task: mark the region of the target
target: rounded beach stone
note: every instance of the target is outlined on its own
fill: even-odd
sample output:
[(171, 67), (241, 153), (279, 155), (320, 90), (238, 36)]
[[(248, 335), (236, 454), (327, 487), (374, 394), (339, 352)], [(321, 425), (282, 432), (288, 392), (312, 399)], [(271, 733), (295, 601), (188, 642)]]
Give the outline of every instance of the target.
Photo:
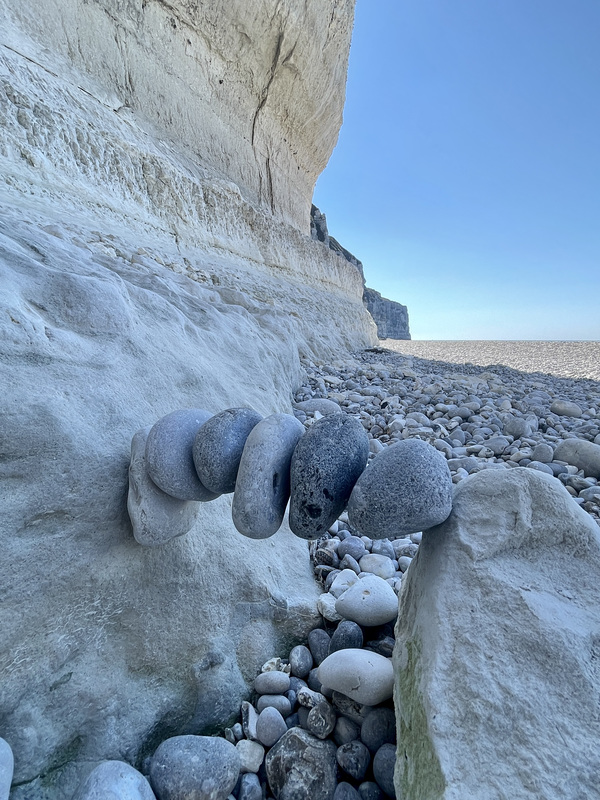
[(393, 620), (397, 617), (398, 609), (398, 599), (391, 586), (383, 579), (377, 576), (368, 574), (355, 583), (335, 601), (335, 610), (342, 618), (353, 621), (362, 626), (375, 626), (384, 624)]
[(337, 786), (332, 800), (361, 800), (360, 795), (356, 789), (350, 784), (346, 782), (340, 782)]
[(329, 588), (329, 592), (336, 598), (340, 597), (344, 592), (357, 582), (358, 576), (354, 570), (350, 569), (345, 569), (339, 572)]
[(557, 461), (563, 461), (578, 468), (583, 470), (586, 477), (590, 476), (600, 479), (600, 444), (595, 444), (586, 440), (578, 439), (565, 439), (558, 444), (554, 452), (554, 459)]
[(554, 450), (549, 444), (542, 442), (535, 446), (532, 453), (532, 461), (542, 462), (540, 463), (548, 464), (554, 460)]
[(237, 800), (263, 800), (263, 794), (260, 781), (257, 775), (251, 772), (242, 775), (239, 785), (239, 790), (237, 796)]
[(242, 739), (236, 743), (235, 747), (240, 757), (240, 768), (242, 773), (250, 772), (257, 773), (264, 759), (265, 751), (263, 746), (258, 742), (247, 739)]
[(353, 487), (366, 465), (369, 451), (369, 441), (363, 426), (356, 418), (340, 414), (334, 414), (317, 421), (300, 440), (294, 452), (291, 465), (291, 491), (289, 515), (290, 528), (298, 536), (305, 539), (314, 539), (326, 532), (345, 507)]
[(308, 636), (308, 645), (313, 657), (314, 663), (318, 666), (326, 658), (329, 653), (330, 635), (320, 627), (311, 631)]
[(504, 422), (503, 429), (504, 434), (511, 436), (515, 439), (519, 439), (522, 437), (527, 437), (531, 436), (532, 430), (531, 426), (528, 421), (521, 417), (513, 416), (509, 416), (509, 418)]
[(343, 413), (339, 404), (331, 400), (323, 398), (315, 398), (313, 399), (299, 402), (294, 404), (294, 407), (306, 413), (313, 413), (317, 411), (324, 416)]
[(261, 415), (249, 408), (231, 408), (214, 415), (201, 426), (196, 435), (193, 447), (193, 458), (197, 474), (204, 486), (214, 493), (230, 493), (234, 491), (239, 466), (244, 446), (251, 431), (262, 419)]
[(340, 716), (337, 720), (333, 733), (333, 738), (337, 745), (340, 746), (354, 740), (358, 739), (360, 734), (360, 727), (356, 723), (344, 716)]
[(583, 413), (582, 409), (576, 403), (565, 400), (555, 399), (550, 406), (550, 412), (560, 416), (565, 416), (577, 418), (581, 417)]
[(361, 649), (344, 649), (333, 653), (327, 657), (318, 669), (318, 678), (324, 686), (341, 693), (362, 705), (371, 706), (377, 705), (392, 697), (394, 676), (391, 660), (373, 652)]
[(165, 416), (153, 425), (147, 437), (145, 456), (147, 472), (153, 482), (165, 493), (181, 500), (209, 501), (214, 499), (219, 495), (208, 490), (201, 482), (196, 472), (192, 455), (194, 440), (199, 429), (211, 416), (210, 412), (200, 409), (185, 409), (173, 412)]
[(277, 800), (305, 800), (331, 800), (337, 784), (336, 744), (329, 740), (321, 740), (301, 728), (292, 728), (284, 734), (274, 747), (268, 752), (265, 761), (266, 770), (269, 786)]
[(288, 698), (284, 695), (265, 694), (258, 697), (256, 704), (256, 708), (259, 714), (268, 707), (272, 707), (278, 710), (283, 717), (288, 716), (291, 712), (291, 704)]
[[(11, 747), (6, 740), (0, 737), (0, 800), (8, 800), (14, 769), (14, 759)], [(148, 800), (152, 800), (151, 796)]]
[(235, 746), (222, 738), (190, 735), (171, 737), (161, 743), (155, 752), (150, 762), (150, 783), (159, 800), (225, 800), (236, 784), (240, 771), (240, 757)]
[(357, 561), (358, 561), (368, 552), (365, 545), (360, 537), (351, 535), (342, 541), (337, 549), (338, 558), (343, 559), (345, 555), (349, 555)]
[(133, 437), (131, 445), (131, 459), (129, 469), (129, 485), (127, 507), (133, 530), (134, 539), (140, 544), (146, 546), (156, 546), (189, 532), (197, 520), (199, 509), (198, 502), (180, 500), (165, 493), (151, 480), (147, 473), (145, 458), (146, 444), (150, 427), (138, 431)]
[(348, 506), (350, 524), (361, 533), (374, 539), (397, 538), (440, 524), (449, 516), (452, 506), (452, 477), (444, 456), (432, 446), (418, 439), (407, 439), (390, 446), (376, 457), (359, 478), (352, 492)]
[(359, 784), (358, 791), (361, 800), (383, 800), (384, 796), (382, 790), (375, 782), (369, 781)]
[(309, 673), (313, 666), (313, 658), (310, 649), (303, 645), (298, 645), (292, 649), (289, 655), (289, 660), (291, 668), (291, 672), (294, 677), (305, 678)]
[(233, 522), (239, 532), (251, 538), (262, 539), (273, 535), (281, 526), (290, 491), (290, 464), (293, 452), (304, 431), (303, 424), (290, 414), (278, 413), (265, 418), (254, 427), (247, 438), (239, 465), (232, 507)]
[(335, 727), (337, 716), (335, 711), (329, 703), (325, 701), (319, 703), (310, 710), (307, 719), (307, 727), (309, 731), (319, 739), (325, 739), (331, 734)]
[(363, 642), (363, 635), (362, 630), (357, 623), (349, 620), (342, 620), (333, 634), (331, 638), (329, 649), (329, 654), (343, 649), (354, 648), (362, 648)]
[(392, 798), (396, 798), (394, 783), (394, 772), (396, 757), (396, 746), (392, 744), (384, 744), (377, 751), (373, 759), (373, 774), (377, 783), (381, 788), (385, 794)]
[(256, 731), (258, 740), (266, 747), (271, 747), (280, 739), (287, 730), (287, 726), (283, 717), (277, 709), (269, 706), (262, 710), (258, 717), (256, 725)]
[(393, 544), (389, 539), (381, 539), (373, 542), (371, 552), (372, 554), (386, 556), (392, 560), (396, 557)]
[(283, 694), (289, 690), (290, 686), (290, 676), (284, 672), (276, 670), (272, 670), (258, 674), (254, 681), (254, 688), (257, 693), (261, 695), (268, 694)]
[[(155, 795), (146, 778), (137, 770), (125, 762), (110, 760), (96, 766), (73, 796), (72, 800), (156, 800)], [(4, 796), (0, 783), (0, 799), (8, 798), (8, 793)]]
[(361, 728), (360, 735), (361, 740), (371, 752), (375, 752), (384, 744), (388, 743), (395, 744), (396, 740), (396, 724), (394, 711), (386, 707), (375, 709), (367, 716)]
[(364, 778), (371, 760), (371, 756), (368, 749), (362, 742), (355, 740), (339, 747), (336, 754), (337, 762), (344, 771), (358, 782)]
[(361, 571), (373, 574), (385, 579), (392, 577), (395, 572), (395, 567), (391, 558), (387, 556), (368, 553), (358, 561)]

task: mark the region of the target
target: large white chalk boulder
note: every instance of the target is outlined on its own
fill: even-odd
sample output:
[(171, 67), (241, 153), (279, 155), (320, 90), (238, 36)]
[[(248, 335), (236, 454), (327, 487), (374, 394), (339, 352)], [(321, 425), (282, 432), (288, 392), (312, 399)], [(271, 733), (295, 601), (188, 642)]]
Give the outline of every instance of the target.
[(600, 768), (598, 699), (600, 695), (600, 539), (598, 527), (553, 477), (521, 467), (508, 471), (483, 471), (463, 480), (455, 491), (452, 514), (442, 525), (424, 532), (421, 546), (401, 588), (394, 657), (398, 747), (395, 781), (397, 798), (429, 800), (497, 800), (508, 797), (528, 800), (594, 797), (598, 792)]

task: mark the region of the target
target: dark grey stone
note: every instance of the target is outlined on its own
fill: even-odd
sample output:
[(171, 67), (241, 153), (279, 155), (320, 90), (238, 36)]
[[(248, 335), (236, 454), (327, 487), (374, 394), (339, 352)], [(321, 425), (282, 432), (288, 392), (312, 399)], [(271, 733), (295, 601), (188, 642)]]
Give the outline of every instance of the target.
[(337, 553), (340, 559), (349, 554), (357, 562), (368, 552), (362, 540), (357, 536), (351, 535), (338, 544)]
[(309, 688), (316, 692), (322, 693), (322, 685), (318, 678), (318, 667), (314, 667), (309, 673), (307, 677), (307, 683)]
[(354, 571), (358, 575), (361, 571), (360, 567), (357, 561), (350, 554), (346, 554), (343, 558), (340, 563), (340, 571), (346, 569), (350, 569)]
[(256, 730), (258, 741), (266, 747), (270, 747), (276, 743), (288, 729), (285, 721), (279, 710), (269, 705), (263, 709), (259, 715), (256, 724)]
[(379, 786), (374, 782), (368, 781), (360, 784), (358, 790), (361, 800), (383, 800), (383, 793)]
[(336, 788), (334, 795), (334, 800), (361, 800), (360, 796), (357, 790), (350, 784), (346, 782), (340, 782)]
[(215, 800), (228, 797), (235, 785), (240, 771), (240, 757), (235, 747), (223, 738), (187, 735), (173, 737), (162, 742), (155, 752), (150, 762), (150, 783), (159, 800), (179, 800), (184, 797), (188, 800)]
[(333, 738), (337, 745), (340, 746), (349, 742), (356, 740), (360, 737), (360, 726), (346, 717), (344, 716), (339, 716), (336, 723), (333, 733)]
[(238, 794), (238, 800), (262, 800), (263, 796), (261, 784), (258, 776), (254, 773), (244, 773), (241, 777)]
[(361, 728), (360, 737), (362, 741), (368, 748), (372, 752), (376, 752), (385, 743), (395, 744), (396, 740), (396, 724), (394, 711), (388, 708), (383, 707), (374, 709), (366, 717)]
[(309, 731), (319, 739), (326, 739), (334, 730), (337, 718), (335, 711), (329, 703), (324, 701), (319, 703), (310, 710), (307, 720), (307, 726)]
[(361, 727), (365, 718), (372, 710), (372, 706), (366, 706), (358, 703), (340, 692), (334, 691), (332, 695), (332, 703), (336, 709), (341, 715), (345, 716)]
[(265, 764), (269, 786), (276, 800), (332, 800), (337, 783), (336, 746), (329, 740), (321, 740), (301, 728), (291, 728), (266, 755)]
[(369, 440), (363, 427), (357, 419), (344, 415), (332, 415), (318, 420), (299, 441), (292, 458), (291, 469), (291, 493), (289, 515), (290, 528), (297, 536), (307, 539), (314, 539), (326, 532), (345, 507), (353, 487), (366, 465), (369, 451)]
[(254, 681), (254, 688), (257, 693), (261, 695), (266, 694), (282, 694), (288, 691), (290, 687), (290, 678), (288, 674), (284, 672), (276, 670), (271, 670), (259, 674)]
[(336, 753), (337, 762), (344, 771), (353, 778), (358, 781), (362, 780), (365, 776), (371, 760), (371, 756), (367, 747), (361, 741), (355, 740), (339, 746)]
[(310, 649), (303, 645), (298, 645), (292, 649), (289, 655), (289, 660), (291, 668), (291, 672), (295, 677), (304, 678), (308, 675), (313, 666), (313, 658)]
[(189, 532), (196, 522), (200, 508), (197, 502), (180, 500), (162, 491), (148, 476), (145, 461), (146, 443), (150, 429), (149, 427), (139, 431), (133, 436), (131, 446), (131, 459), (129, 469), (129, 484), (127, 507), (133, 530), (135, 540), (140, 544), (147, 546), (156, 546)]
[(391, 542), (387, 539), (381, 539), (383, 540), (374, 541), (372, 547), (371, 552), (372, 554), (383, 555), (388, 557), (392, 560), (396, 558), (394, 548)]
[(393, 798), (396, 798), (394, 783), (394, 772), (396, 757), (396, 746), (393, 744), (384, 744), (377, 751), (373, 759), (373, 774), (377, 783), (386, 795)]
[(373, 640), (368, 640), (363, 647), (386, 657), (390, 657), (392, 656), (395, 643), (395, 639), (391, 636), (381, 636)]
[(449, 516), (452, 506), (452, 478), (444, 456), (426, 442), (415, 439), (407, 439), (390, 446), (376, 456), (358, 480), (353, 490), (348, 506), (349, 522), (362, 534), (375, 539), (400, 537), (438, 525)]
[(308, 717), (310, 712), (309, 708), (303, 706), (299, 706), (297, 713), (298, 713), (299, 724), (303, 729), (308, 730)]
[(311, 631), (308, 636), (308, 645), (316, 665), (319, 666), (329, 653), (330, 636), (325, 630), (318, 628)]
[(294, 676), (290, 676), (290, 681), (289, 688), (294, 691), (297, 695), (299, 690), (304, 687), (305, 688), (307, 687), (307, 683), (305, 680), (298, 678)]
[(297, 696), (296, 692), (290, 689), (285, 693), (285, 697), (289, 700), (292, 710), (294, 709), (297, 704)]
[(362, 648), (363, 644), (363, 635), (361, 627), (356, 623), (349, 620), (341, 620), (331, 638), (329, 650), (330, 654), (336, 651), (349, 648)]
[(290, 492), (290, 464), (295, 447), (304, 432), (304, 426), (291, 415), (280, 413), (265, 418), (253, 428), (246, 441), (239, 466), (232, 506), (232, 517), (235, 526), (240, 533), (251, 538), (260, 539), (267, 538), (275, 533), (281, 525)]
[(211, 501), (219, 495), (210, 491), (202, 484), (196, 472), (192, 455), (194, 440), (199, 429), (211, 416), (210, 412), (200, 409), (185, 409), (173, 412), (163, 417), (152, 426), (147, 438), (145, 455), (146, 467), (149, 477), (163, 492), (180, 500)]
[(299, 714), (295, 712), (287, 717), (286, 716), (285, 722), (288, 729), (296, 726), (300, 726), (300, 721)]
[(214, 415), (201, 426), (195, 438), (193, 449), (193, 459), (198, 476), (203, 484), (211, 491), (217, 493), (230, 493), (234, 491), (236, 479), (244, 445), (252, 429), (262, 420), (262, 416), (252, 409), (246, 408), (231, 408)]

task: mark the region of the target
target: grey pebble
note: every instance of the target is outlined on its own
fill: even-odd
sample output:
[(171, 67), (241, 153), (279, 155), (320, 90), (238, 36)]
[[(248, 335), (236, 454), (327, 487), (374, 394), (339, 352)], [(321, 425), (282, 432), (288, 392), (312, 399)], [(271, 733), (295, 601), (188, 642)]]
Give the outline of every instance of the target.
[(240, 533), (251, 538), (262, 539), (272, 536), (281, 527), (290, 491), (290, 464), (293, 452), (304, 431), (303, 425), (293, 416), (281, 413), (272, 415), (264, 419), (254, 427), (247, 438), (239, 465), (232, 507), (232, 517), (235, 526)]
[(337, 551), (338, 557), (342, 559), (347, 555), (349, 555), (357, 562), (368, 552), (361, 538), (357, 536), (352, 535), (344, 539), (338, 546)]
[(266, 747), (272, 747), (283, 735), (287, 730), (287, 725), (281, 713), (274, 707), (269, 706), (263, 709), (259, 715), (256, 725), (257, 740)]
[(290, 677), (287, 673), (277, 670), (268, 670), (270, 671), (260, 673), (254, 680), (254, 688), (257, 693), (261, 695), (266, 694), (282, 694), (290, 689)]
[(238, 794), (237, 796), (238, 800), (263, 800), (263, 794), (260, 781), (257, 775), (252, 772), (242, 774), (240, 782)]
[(289, 660), (291, 668), (291, 672), (295, 677), (304, 678), (308, 675), (313, 666), (313, 658), (310, 649), (303, 645), (298, 645), (292, 649), (289, 655)]
[(358, 739), (360, 735), (360, 726), (351, 720), (344, 716), (338, 716), (336, 724), (333, 733), (333, 738), (337, 745), (339, 746)]
[(369, 440), (361, 423), (353, 417), (335, 414), (317, 421), (300, 440), (294, 452), (291, 465), (291, 491), (289, 515), (290, 528), (298, 536), (305, 539), (313, 539), (326, 532), (345, 507), (353, 487), (366, 465), (369, 451)]
[(361, 728), (360, 736), (361, 740), (371, 752), (376, 752), (384, 744), (388, 743), (395, 744), (396, 740), (396, 723), (394, 711), (388, 708), (383, 707), (374, 709), (366, 717)]
[(337, 786), (332, 800), (361, 800), (360, 795), (356, 789), (350, 784), (346, 782), (340, 782)]
[(306, 688), (307, 684), (305, 680), (299, 678), (294, 676), (290, 676), (290, 681), (289, 685), (290, 689), (294, 691), (297, 695), (301, 688)]
[[(340, 563), (340, 570), (342, 571), (345, 569), (350, 569), (356, 573), (357, 575), (361, 572), (359, 564), (352, 555), (346, 554), (343, 558)], [(365, 550), (365, 555), (367, 552)]]
[(300, 726), (300, 719), (299, 714), (296, 712), (285, 718), (286, 727), (289, 729), (296, 726)]
[(318, 667), (314, 667), (316, 668), (311, 669), (307, 677), (308, 687), (312, 690), (319, 693), (323, 694), (323, 688), (321, 683), (318, 678)]
[(392, 560), (396, 558), (394, 547), (389, 539), (382, 539), (373, 542), (371, 552), (372, 554), (386, 556)]
[(214, 499), (219, 495), (209, 491), (201, 482), (195, 470), (192, 453), (194, 441), (199, 428), (211, 417), (210, 412), (200, 409), (185, 409), (173, 412), (161, 418), (150, 429), (146, 443), (145, 459), (147, 472), (152, 481), (165, 493), (180, 500), (209, 501)]
[(373, 759), (373, 774), (377, 783), (386, 795), (392, 798), (396, 797), (393, 778), (396, 759), (396, 746), (392, 744), (383, 744), (376, 753)]
[(247, 701), (242, 701), (241, 708), (242, 724), (243, 732), (246, 738), (257, 740), (257, 731), (256, 727), (258, 718), (257, 710)]
[(214, 493), (230, 493), (234, 491), (239, 465), (245, 443), (252, 429), (262, 420), (262, 416), (252, 409), (246, 408), (231, 408), (218, 413), (205, 422), (197, 432), (193, 446), (193, 458), (197, 474), (204, 486)]
[(344, 771), (354, 779), (358, 781), (362, 780), (365, 776), (371, 760), (371, 756), (368, 749), (362, 742), (356, 740), (342, 745), (337, 749), (336, 758), (339, 765)]
[(326, 631), (320, 628), (318, 628), (311, 631), (308, 636), (308, 645), (314, 659), (314, 663), (318, 666), (326, 658), (329, 653), (330, 636)]
[(273, 795), (280, 800), (332, 800), (337, 782), (336, 747), (330, 740), (320, 740), (301, 728), (291, 728), (267, 754), (265, 761), (268, 782)]
[(277, 694), (263, 694), (258, 697), (256, 704), (256, 708), (260, 715), (264, 709), (271, 707), (277, 709), (282, 716), (285, 717), (291, 713), (291, 704), (289, 700), (285, 695)]
[(333, 732), (336, 722), (337, 716), (334, 710), (330, 704), (324, 701), (310, 709), (307, 720), (307, 727), (309, 731), (319, 739), (325, 739)]
[(294, 404), (294, 407), (305, 413), (313, 414), (317, 411), (324, 416), (331, 414), (338, 414), (343, 413), (339, 404), (331, 400), (322, 398), (315, 398), (310, 400), (298, 402)]
[(358, 790), (361, 800), (383, 800), (384, 796), (382, 791), (376, 782), (368, 781), (360, 784)]
[(348, 620), (341, 620), (331, 638), (329, 649), (329, 654), (347, 648), (362, 648), (363, 644), (363, 635), (361, 627), (355, 622)]
[[(157, 800), (146, 778), (126, 762), (112, 760), (103, 762), (93, 769), (85, 781), (74, 794), (72, 800), (105, 800), (109, 798), (119, 798), (119, 800)], [(0, 760), (0, 800), (8, 800), (10, 783), (4, 792), (3, 780)]]

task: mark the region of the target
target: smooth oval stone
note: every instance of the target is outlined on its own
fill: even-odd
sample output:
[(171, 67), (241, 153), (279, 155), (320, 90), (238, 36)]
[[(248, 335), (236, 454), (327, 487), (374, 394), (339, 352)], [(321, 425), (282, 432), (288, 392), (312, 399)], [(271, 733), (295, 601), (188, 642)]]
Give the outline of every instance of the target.
[(289, 659), (291, 668), (291, 672), (295, 677), (304, 678), (309, 674), (313, 666), (313, 658), (310, 649), (303, 645), (298, 645), (292, 649), (289, 655)]
[(381, 539), (373, 542), (371, 552), (372, 554), (386, 556), (392, 560), (396, 558), (394, 547), (392, 543), (389, 539)]
[(11, 747), (6, 740), (0, 737), (0, 800), (8, 800), (14, 769), (14, 759)]
[(361, 740), (371, 752), (375, 752), (384, 744), (388, 743), (395, 744), (396, 740), (396, 724), (394, 711), (388, 708), (376, 708), (366, 718), (361, 728), (360, 735)]
[(339, 747), (336, 754), (337, 762), (344, 771), (358, 782), (364, 778), (371, 760), (370, 752), (362, 742), (355, 740)]
[(384, 796), (382, 790), (375, 782), (368, 781), (360, 784), (358, 790), (361, 800), (383, 800)]
[(554, 453), (554, 459), (558, 461), (563, 461), (578, 468), (583, 470), (586, 477), (590, 476), (600, 479), (600, 444), (595, 444), (586, 440), (578, 439), (565, 439), (558, 444)]
[(383, 702), (392, 696), (394, 675), (392, 665), (390, 660), (376, 653), (360, 649), (344, 649), (333, 653), (327, 657), (318, 669), (318, 677), (323, 685), (346, 696), (362, 705), (373, 706)]
[(354, 648), (362, 648), (363, 642), (363, 635), (362, 630), (358, 624), (349, 620), (342, 620), (333, 634), (331, 638), (329, 649), (329, 654), (343, 649)]
[(340, 782), (337, 786), (332, 800), (360, 800), (360, 795), (356, 789), (350, 784), (346, 782)]
[(439, 524), (449, 516), (452, 506), (452, 477), (444, 456), (432, 446), (421, 440), (407, 439), (390, 446), (376, 457), (359, 478), (352, 492), (348, 506), (350, 524), (361, 533), (374, 539), (393, 538), (405, 536)]
[(356, 723), (344, 716), (340, 716), (337, 720), (333, 733), (333, 738), (337, 745), (340, 746), (354, 740), (358, 739), (360, 734), (360, 727)]
[(554, 449), (548, 444), (543, 442), (536, 445), (532, 453), (532, 461), (542, 462), (540, 463), (548, 464), (554, 460)]
[(528, 437), (531, 435), (532, 431), (531, 425), (523, 418), (514, 416), (510, 416), (504, 423), (503, 428), (504, 434), (507, 435), (513, 436), (514, 439), (519, 439), (522, 437)]
[(396, 759), (396, 746), (392, 744), (384, 744), (377, 751), (373, 759), (373, 774), (377, 783), (381, 788), (385, 794), (392, 798), (396, 798), (394, 783), (394, 771)]
[(550, 406), (550, 412), (560, 416), (565, 416), (577, 418), (581, 417), (583, 413), (582, 409), (576, 403), (565, 400), (555, 399)]
[(258, 697), (256, 708), (259, 714), (267, 707), (272, 707), (277, 709), (284, 718), (292, 712), (291, 704), (288, 698), (284, 695), (265, 694)]
[(163, 417), (154, 424), (150, 430), (146, 443), (145, 459), (147, 472), (153, 482), (165, 493), (181, 500), (191, 500), (205, 502), (215, 499), (218, 495), (208, 490), (201, 482), (196, 472), (193, 459), (193, 445), (198, 430), (211, 416), (210, 412), (200, 409), (186, 409), (173, 412)]
[[(85, 781), (77, 790), (72, 800), (156, 800), (155, 795), (145, 777), (130, 765), (124, 762), (112, 760), (99, 764), (89, 775)], [(8, 798), (8, 793), (4, 795), (0, 787), (0, 799)]]
[(348, 554), (358, 562), (367, 552), (365, 545), (360, 537), (351, 535), (342, 541), (337, 549), (338, 558), (342, 559)]
[(293, 452), (304, 431), (304, 426), (294, 417), (288, 414), (278, 413), (265, 418), (254, 427), (247, 438), (239, 465), (232, 507), (233, 522), (237, 530), (244, 535), (256, 539), (268, 538), (277, 532), (282, 523), (290, 492), (290, 465)]
[(242, 773), (248, 772), (257, 773), (264, 759), (265, 751), (263, 745), (258, 742), (247, 739), (243, 739), (237, 742), (235, 746), (240, 756), (240, 767)]
[(294, 407), (306, 413), (313, 413), (317, 411), (324, 416), (335, 414), (343, 413), (339, 404), (331, 400), (323, 398), (314, 398), (309, 400), (299, 402), (294, 404)]
[(256, 725), (257, 739), (266, 747), (271, 747), (285, 734), (288, 729), (285, 720), (279, 711), (275, 708), (270, 706), (262, 710), (258, 717)]
[(337, 784), (336, 746), (329, 739), (321, 740), (301, 728), (292, 728), (284, 734), (274, 747), (268, 752), (265, 761), (266, 770), (269, 786), (274, 796), (280, 800), (331, 800)]
[(311, 669), (307, 677), (307, 683), (309, 688), (315, 692), (322, 693), (322, 686), (318, 678), (318, 667), (314, 667), (316, 668)]
[(362, 626), (375, 626), (384, 624), (395, 619), (398, 612), (398, 599), (390, 585), (383, 579), (377, 576), (369, 574), (360, 579), (338, 598), (335, 604), (335, 611), (343, 618), (357, 623)]
[(358, 575), (353, 569), (343, 569), (336, 577), (333, 581), (329, 589), (330, 593), (335, 597), (338, 598), (353, 585), (358, 581)]
[(159, 800), (180, 800), (185, 797), (191, 800), (203, 800), (207, 797), (223, 799), (229, 795), (237, 782), (240, 771), (240, 757), (234, 745), (222, 738), (190, 735), (171, 737), (161, 743), (151, 759), (149, 772), (151, 785)]
[(300, 440), (294, 452), (291, 464), (291, 491), (289, 515), (289, 525), (294, 534), (305, 539), (314, 539), (326, 532), (346, 506), (353, 487), (366, 465), (369, 451), (369, 440), (361, 423), (353, 417), (335, 414), (316, 421)]
[(131, 446), (131, 459), (129, 469), (129, 485), (127, 507), (133, 530), (134, 540), (145, 546), (156, 546), (189, 532), (197, 520), (199, 509), (198, 503), (192, 501), (180, 500), (165, 493), (151, 480), (147, 473), (145, 458), (146, 443), (150, 429), (148, 427), (139, 431), (133, 436)]
[(231, 408), (218, 413), (205, 422), (198, 431), (193, 446), (193, 458), (197, 474), (204, 486), (214, 493), (230, 493), (234, 491), (239, 466), (244, 446), (252, 429), (262, 420), (262, 416), (252, 409), (246, 408)]
[(392, 577), (395, 572), (395, 567), (391, 559), (387, 556), (368, 553), (358, 561), (361, 571), (373, 574), (385, 579)]
[(311, 631), (308, 636), (308, 645), (313, 657), (314, 663), (318, 666), (326, 658), (329, 653), (330, 635), (320, 627)]
[(269, 670), (269, 671), (261, 673), (254, 679), (254, 688), (257, 693), (261, 695), (266, 694), (282, 694), (288, 691), (290, 687), (290, 678), (288, 674), (284, 672), (276, 670)]

